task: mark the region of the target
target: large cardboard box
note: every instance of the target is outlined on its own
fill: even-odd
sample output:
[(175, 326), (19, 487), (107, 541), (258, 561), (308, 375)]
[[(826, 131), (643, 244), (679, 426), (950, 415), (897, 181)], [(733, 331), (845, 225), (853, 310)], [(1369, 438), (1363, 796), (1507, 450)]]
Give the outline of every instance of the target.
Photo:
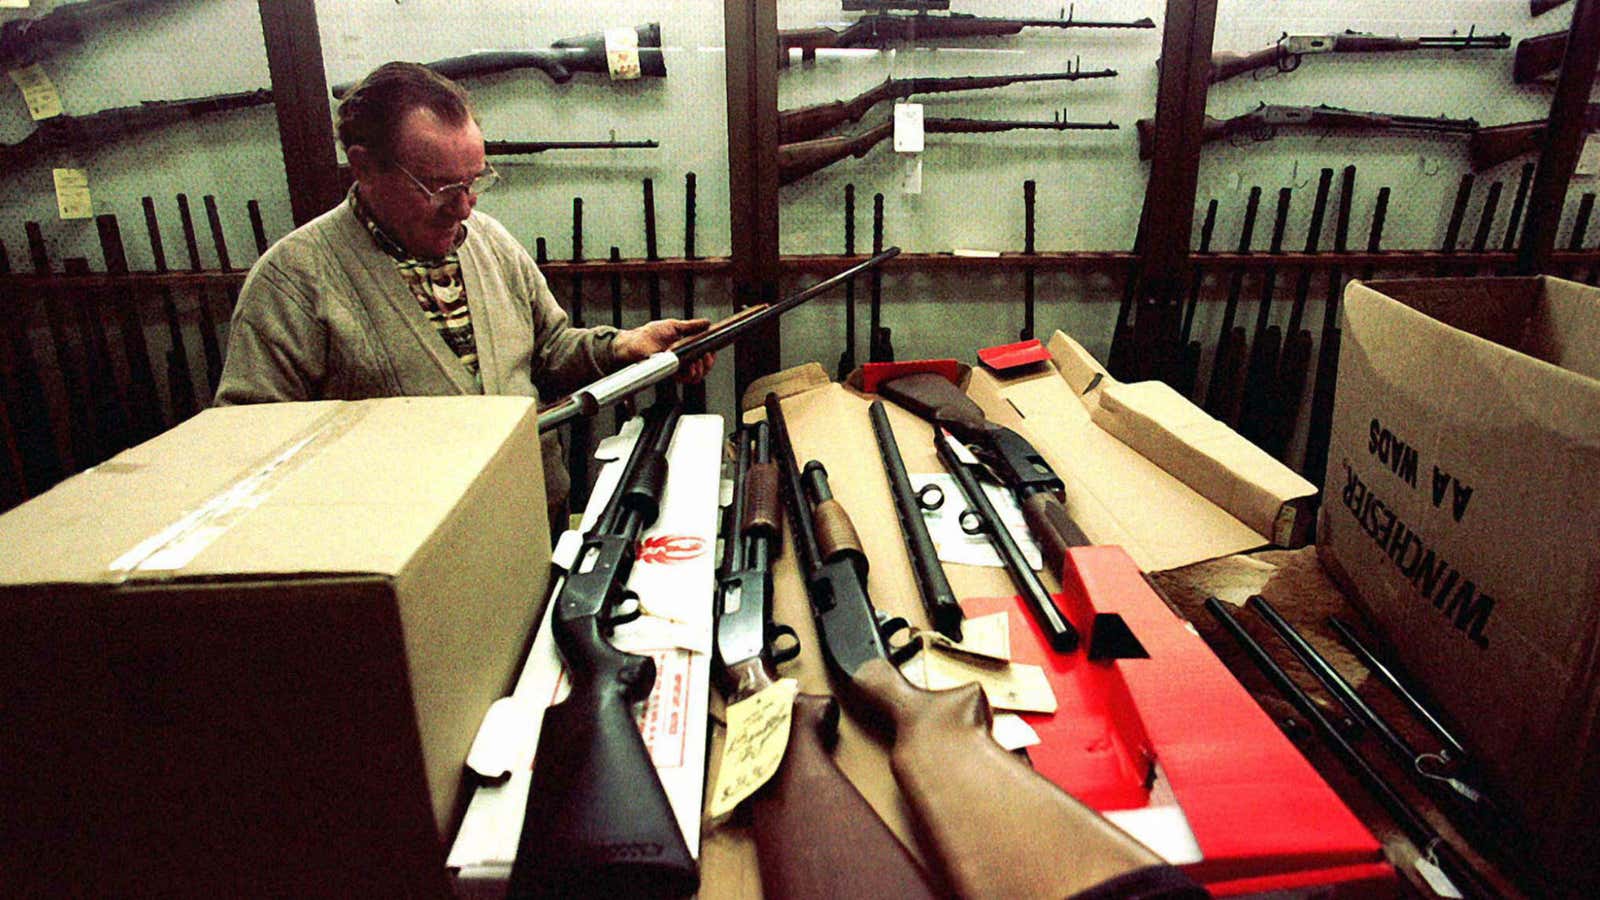
[(549, 544), (537, 426), (530, 399), (479, 397), (281, 404), (208, 410), (180, 427), (77, 476), (0, 520), (0, 762), (0, 793), (5, 805), (0, 877), (11, 896), (446, 896), (445, 845), (460, 814), (463, 760), (486, 707), (507, 690), (546, 592)]
[(1551, 278), (1532, 279), (1444, 279), (1350, 284), (1347, 288), (1331, 447), (1318, 536), (1319, 556), (1385, 634), (1404, 667), (1431, 693), (1513, 813), (1533, 833), (1535, 868), (1551, 873), (1557, 890), (1595, 890), (1600, 877), (1600, 540), (1600, 290)]

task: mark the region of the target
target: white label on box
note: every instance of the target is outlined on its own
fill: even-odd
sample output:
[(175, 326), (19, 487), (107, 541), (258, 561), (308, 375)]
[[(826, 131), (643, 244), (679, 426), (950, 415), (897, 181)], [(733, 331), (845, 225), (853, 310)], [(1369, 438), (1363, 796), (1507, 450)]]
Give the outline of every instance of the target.
[(894, 108), (894, 125), (893, 148), (896, 153), (919, 153), (924, 149), (923, 106), (918, 103), (897, 103)]
[(1600, 172), (1600, 135), (1588, 134), (1585, 139), (1579, 158), (1575, 167), (1574, 174), (1581, 177), (1592, 177)]
[(608, 68), (610, 76), (613, 80), (632, 80), (641, 78), (642, 71), (639, 59), (638, 36), (636, 29), (630, 27), (607, 29), (604, 33)]

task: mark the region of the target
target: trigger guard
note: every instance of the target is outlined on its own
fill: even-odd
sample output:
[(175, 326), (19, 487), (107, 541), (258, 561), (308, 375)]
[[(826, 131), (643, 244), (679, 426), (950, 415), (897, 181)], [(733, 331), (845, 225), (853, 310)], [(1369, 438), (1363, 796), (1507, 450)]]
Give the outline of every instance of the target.
[[(774, 664), (781, 664), (795, 659), (801, 651), (801, 646), (796, 632), (791, 626), (771, 622), (766, 629), (766, 641)], [(781, 640), (788, 638), (792, 643), (780, 645)]]
[(637, 594), (627, 592), (613, 608), (605, 618), (603, 624), (608, 631), (622, 625), (630, 623), (641, 617), (643, 610)]
[(934, 483), (928, 483), (916, 492), (916, 498), (919, 508), (925, 511), (932, 511), (941, 508), (945, 499), (945, 493), (939, 485)]

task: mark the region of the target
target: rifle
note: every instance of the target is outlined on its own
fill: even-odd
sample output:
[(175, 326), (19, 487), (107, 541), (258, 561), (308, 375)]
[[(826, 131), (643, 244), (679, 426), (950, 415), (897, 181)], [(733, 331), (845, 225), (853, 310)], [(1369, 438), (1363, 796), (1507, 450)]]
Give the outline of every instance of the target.
[(1517, 43), (1514, 56), (1513, 73), (1513, 83), (1521, 84), (1534, 82), (1559, 71), (1566, 52), (1569, 31), (1563, 30), (1556, 32), (1523, 39)]
[[(1019, 340), (1034, 340), (1036, 302), (1036, 273), (1033, 265), (1023, 266), (1024, 308), (1024, 324), (1019, 333)], [(1030, 179), (1023, 182), (1024, 204), (1024, 255), (1032, 257), (1035, 253), (1036, 217), (1036, 182)]]
[[(1232, 403), (1231, 376), (1237, 367), (1243, 339), (1242, 329), (1235, 333), (1235, 322), (1246, 273), (1243, 267), (1236, 267), (1231, 273), (1224, 311), (1210, 373), (1204, 407), (1207, 413), (1218, 419), (1223, 418)], [(1251, 186), (1237, 249), (1239, 255), (1249, 252), (1260, 204), (1261, 190), (1260, 186)]]
[(1530, 0), (1530, 17), (1537, 17), (1543, 14), (1566, 4), (1570, 0)]
[[(867, 896), (921, 898), (941, 896), (919, 865), (838, 767), (829, 749), (837, 743), (838, 707), (831, 697), (803, 694), (796, 698), (790, 738), (778, 773), (749, 801), (764, 895), (771, 897), (834, 897)], [(726, 699), (730, 705), (765, 690), (775, 682), (775, 666), (799, 654), (793, 629), (772, 623), (772, 561), (780, 546), (783, 519), (778, 471), (771, 459), (769, 424), (758, 422), (740, 429), (735, 435), (736, 465), (734, 489), (727, 517), (724, 565), (719, 577), (716, 652), (726, 679)]]
[(1471, 30), (1465, 35), (1407, 37), (1378, 35), (1348, 30), (1342, 33), (1313, 35), (1283, 35), (1273, 44), (1264, 49), (1250, 53), (1223, 51), (1212, 54), (1209, 82), (1214, 83), (1273, 66), (1282, 73), (1298, 69), (1303, 56), (1308, 54), (1335, 53), (1407, 52), (1425, 50), (1508, 49), (1511, 45), (1511, 35), (1504, 33), (1479, 37)]
[(607, 140), (539, 141), (485, 141), (485, 153), (490, 156), (535, 154), (555, 150), (604, 149), (651, 149), (660, 147), (658, 140), (620, 140)]
[[(1203, 143), (1243, 136), (1259, 143), (1274, 138), (1279, 128), (1287, 126), (1362, 131), (1389, 131), (1458, 134), (1472, 134), (1479, 124), (1471, 118), (1424, 117), (1349, 110), (1326, 105), (1310, 106), (1269, 105), (1263, 102), (1254, 110), (1225, 120), (1205, 116)], [(1141, 119), (1135, 124), (1139, 135), (1140, 159), (1149, 159), (1154, 148), (1153, 119)]]
[(541, 410), (538, 415), (538, 427), (541, 434), (578, 417), (592, 417), (601, 409), (671, 376), (685, 363), (731, 344), (747, 331), (781, 315), (857, 274), (880, 265), (900, 252), (898, 247), (890, 247), (879, 254), (777, 302), (750, 306), (712, 325), (702, 332), (679, 340), (669, 348), (595, 381)]
[[(685, 210), (683, 259), (696, 260), (695, 240), (696, 204), (696, 175), (692, 171), (685, 174)], [(684, 401), (686, 413), (694, 414), (704, 413), (706, 409), (706, 387), (703, 381), (695, 384), (686, 385), (684, 389)], [(683, 275), (682, 289), (683, 293), (683, 319), (695, 319), (695, 292), (696, 278), (692, 269), (686, 269)]]
[[(1301, 470), (1313, 484), (1321, 485), (1325, 476), (1331, 428), (1331, 415), (1341, 337), (1338, 321), (1338, 309), (1344, 284), (1343, 267), (1336, 265), (1329, 270), (1329, 288), (1324, 307), (1318, 351), (1316, 376), (1312, 389), (1307, 435)], [(1347, 252), (1356, 172), (1355, 166), (1349, 165), (1342, 172), (1340, 200), (1336, 216), (1334, 252), (1339, 255)], [(1309, 333), (1297, 335), (1295, 357), (1299, 367), (1290, 373), (1296, 383), (1295, 398), (1303, 391), (1310, 362)]]
[(1069, 16), (1058, 18), (997, 18), (955, 13), (946, 15), (874, 13), (865, 15), (842, 27), (823, 25), (807, 28), (779, 30), (780, 60), (788, 60), (790, 50), (801, 49), (802, 60), (813, 60), (817, 49), (881, 47), (891, 42), (933, 39), (1015, 35), (1025, 28), (1143, 29), (1156, 27), (1149, 17), (1131, 21), (1103, 21), (1077, 20)]
[(1015, 431), (988, 420), (982, 410), (956, 386), (939, 375), (925, 373), (902, 376), (879, 385), (879, 393), (962, 441), (1016, 497), (1020, 505), (1030, 533), (1036, 538), (1051, 572), (1060, 577), (1068, 548), (1091, 543), (1072, 520), (1063, 504), (1064, 484), (1037, 449)]
[(786, 144), (819, 137), (837, 126), (859, 121), (871, 109), (879, 104), (916, 95), (992, 89), (1025, 82), (1054, 81), (1115, 77), (1118, 73), (1111, 69), (1088, 71), (1070, 67), (1065, 72), (1038, 74), (986, 76), (891, 78), (849, 100), (838, 100), (779, 112), (779, 143)]
[[(855, 367), (856, 326), (855, 283), (853, 278), (846, 281), (844, 301), (845, 311), (845, 344), (837, 366), (837, 380), (843, 382)], [(855, 205), (854, 184), (847, 184), (845, 189), (844, 208), (845, 222), (844, 227), (845, 255), (852, 258), (855, 254)]]
[(568, 669), (572, 691), (566, 700), (546, 709), (535, 755), (526, 813), (509, 882), (509, 898), (572, 896), (577, 893), (618, 896), (683, 896), (693, 891), (698, 883), (696, 867), (634, 719), (633, 706), (648, 697), (656, 676), (654, 659), (616, 650), (606, 636), (610, 628), (639, 614), (627, 608), (626, 583), (636, 556), (638, 536), (656, 520), (667, 475), (666, 453), (680, 412), (675, 404), (658, 402), (642, 416), (642, 427), (618, 483), (574, 559), (581, 561), (560, 580), (552, 595), (552, 634)]
[(273, 103), (272, 93), (268, 88), (189, 99), (165, 101), (145, 101), (136, 106), (109, 109), (82, 116), (59, 116), (42, 121), (28, 136), (13, 144), (0, 144), (0, 165), (9, 170), (27, 165), (49, 153), (62, 149), (97, 146), (124, 135), (185, 121), (205, 115)]
[(792, 547), (808, 595), (825, 657), (850, 713), (888, 739), (891, 771), (906, 801), (918, 843), (927, 848), (935, 874), (958, 896), (1061, 897), (1158, 862), (1155, 855), (996, 743), (990, 732), (990, 709), (977, 684), (935, 693), (912, 686), (890, 660), (866, 586), (867, 561), (845, 510), (831, 495), (826, 471), (818, 461), (807, 462), (803, 479), (777, 396), (769, 393), (765, 402), (793, 531)]
[[(882, 269), (874, 269), (869, 280), (869, 362), (892, 362), (894, 358), (891, 329), (881, 325)], [(882, 252), (884, 239), (884, 195), (877, 192), (874, 196), (872, 250), (874, 254)]]
[[(1179, 384), (1174, 386), (1185, 396), (1196, 397), (1201, 350), (1200, 341), (1191, 339), (1194, 318), (1196, 314), (1203, 285), (1204, 271), (1200, 266), (1194, 266), (1180, 333), (1180, 342), (1183, 348)], [(1203, 218), (1198, 255), (1209, 255), (1219, 206), (1218, 200), (1212, 199), (1208, 202), (1206, 214)]]
[[(527, 68), (537, 69), (548, 75), (555, 84), (564, 84), (571, 80), (575, 72), (610, 73), (606, 32), (597, 32), (555, 41), (548, 49), (484, 51), (425, 63), (426, 67), (452, 80)], [(639, 71), (634, 77), (667, 77), (662, 53), (659, 22), (634, 27), (637, 40)], [(356, 86), (356, 82), (345, 82), (332, 87), (333, 96), (341, 98)]]
[(79, 43), (83, 40), (82, 26), (85, 21), (129, 2), (131, 0), (83, 0), (83, 2), (56, 5), (48, 14), (35, 18), (13, 18), (0, 25), (0, 69), (14, 69), (35, 61), (41, 45), (48, 43)]
[(874, 400), (869, 406), (869, 416), (906, 548), (930, 622), (937, 631), (958, 642), (963, 638), (961, 626), (964, 614), (938, 560), (936, 549), (922, 516), (922, 509), (936, 509), (943, 501), (943, 492), (935, 485), (929, 485), (919, 492), (912, 489), (907, 471), (882, 401)]
[[(1541, 119), (1479, 128), (1469, 139), (1469, 157), (1472, 170), (1476, 172), (1542, 149), (1549, 120)], [(1592, 131), (1600, 128), (1600, 104), (1587, 104), (1585, 115), (1585, 129)]]
[[(820, 138), (779, 145), (779, 184), (789, 184), (850, 156), (861, 157), (894, 133), (894, 122), (886, 121), (855, 134)], [(990, 133), (1017, 130), (1117, 130), (1115, 122), (1089, 123), (1066, 121), (1064, 116), (1058, 114), (1053, 120), (993, 120), (931, 117), (923, 119), (923, 130), (927, 133)]]
[[(1250, 337), (1248, 355), (1243, 354), (1245, 343), (1241, 326), (1237, 338), (1239, 352), (1236, 361), (1244, 364), (1229, 374), (1231, 388), (1225, 421), (1235, 426), (1241, 435), (1253, 442), (1260, 440), (1248, 430), (1251, 408), (1250, 390), (1264, 381), (1269, 370), (1264, 370), (1270, 329), (1274, 342), (1278, 328), (1270, 325), (1270, 311), (1276, 288), (1277, 268), (1269, 264), (1263, 272), (1256, 318)], [(1282, 253), (1288, 213), (1292, 197), (1292, 188), (1284, 187), (1279, 190), (1272, 235), (1268, 250), (1269, 255), (1276, 256)]]

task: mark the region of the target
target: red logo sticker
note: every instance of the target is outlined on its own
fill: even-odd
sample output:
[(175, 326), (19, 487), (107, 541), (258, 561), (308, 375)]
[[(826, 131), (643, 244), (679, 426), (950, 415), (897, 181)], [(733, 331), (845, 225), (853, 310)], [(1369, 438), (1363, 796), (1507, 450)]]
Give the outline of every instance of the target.
[(645, 563), (674, 564), (692, 560), (702, 555), (706, 550), (707, 541), (699, 537), (676, 535), (661, 535), (646, 539), (640, 543), (637, 554), (637, 561)]

